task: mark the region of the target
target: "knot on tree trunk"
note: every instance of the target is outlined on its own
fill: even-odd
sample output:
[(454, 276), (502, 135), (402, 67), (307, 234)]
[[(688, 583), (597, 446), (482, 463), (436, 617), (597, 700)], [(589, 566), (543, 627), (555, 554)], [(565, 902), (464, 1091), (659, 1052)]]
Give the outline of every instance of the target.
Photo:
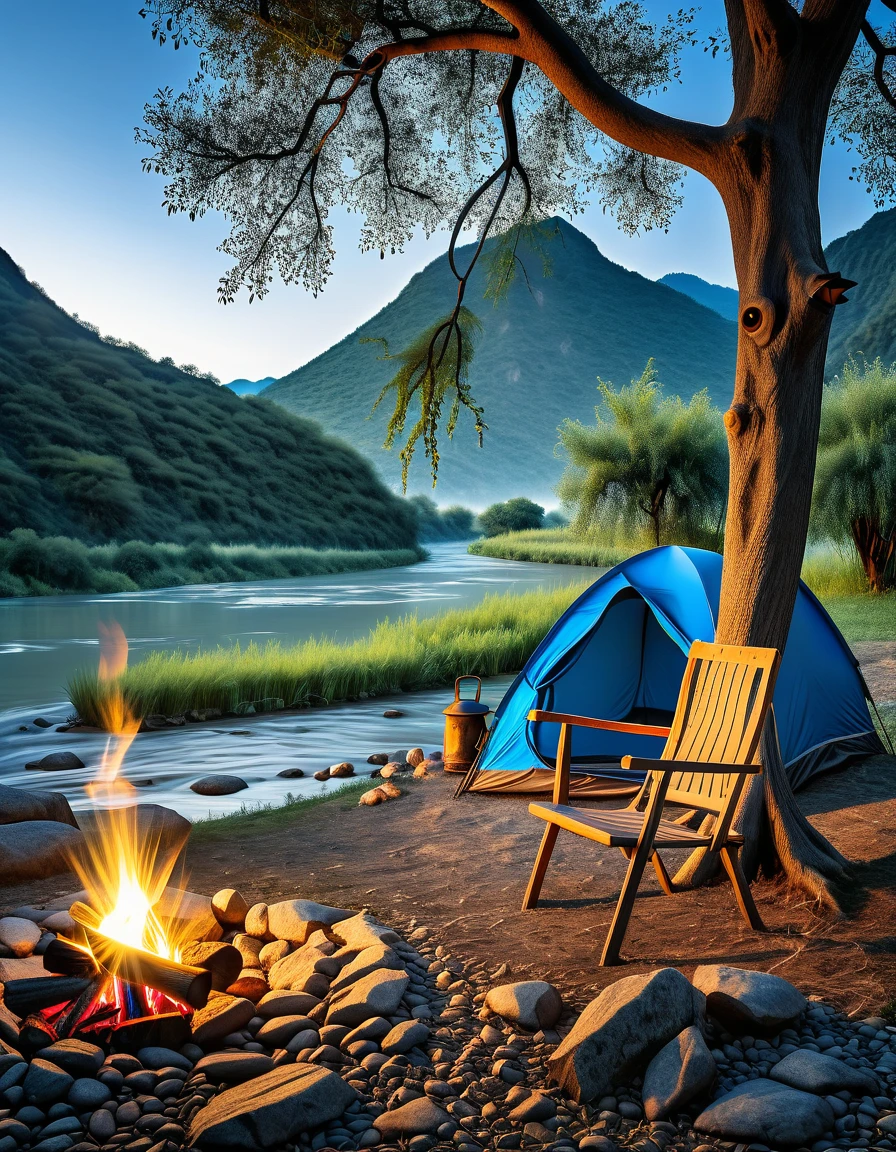
[(724, 413), (723, 421), (729, 434), (733, 436), (740, 436), (749, 426), (752, 408), (748, 405), (743, 403), (733, 403), (729, 409)]

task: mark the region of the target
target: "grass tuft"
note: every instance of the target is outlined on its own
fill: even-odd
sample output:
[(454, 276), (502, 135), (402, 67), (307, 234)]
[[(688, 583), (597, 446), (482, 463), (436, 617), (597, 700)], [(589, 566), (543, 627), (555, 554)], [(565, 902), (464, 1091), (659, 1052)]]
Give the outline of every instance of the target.
[(338, 803), (342, 810), (347, 810), (355, 806), (361, 793), (376, 786), (376, 782), (365, 776), (356, 780), (351, 780), (338, 788), (327, 790), (322, 788), (319, 794), (300, 798), (288, 792), (281, 804), (260, 802), (253, 805), (243, 803), (237, 810), (221, 815), (210, 815), (193, 823), (190, 839), (191, 848), (237, 832), (250, 834), (276, 831), (287, 826), (324, 803)]
[[(444, 685), (469, 671), (488, 677), (520, 669), (563, 610), (591, 583), (587, 581), (555, 589), (487, 596), (474, 607), (449, 611), (420, 620), (414, 615), (380, 623), (367, 637), (344, 645), (323, 637), (286, 647), (277, 642), (223, 647), (204, 652), (155, 652), (130, 668), (117, 683), (134, 713), (141, 716), (152, 714), (179, 715), (191, 709), (214, 708), (242, 714), (267, 708), (297, 707)], [(68, 683), (69, 699), (84, 722), (102, 727), (103, 703), (110, 690), (93, 669), (77, 672)]]

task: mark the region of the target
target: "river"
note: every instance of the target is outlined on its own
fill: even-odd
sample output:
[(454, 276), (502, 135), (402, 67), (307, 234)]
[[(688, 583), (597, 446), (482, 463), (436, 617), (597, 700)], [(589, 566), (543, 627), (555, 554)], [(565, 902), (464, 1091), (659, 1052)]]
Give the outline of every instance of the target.
[[(347, 641), (366, 635), (377, 623), (412, 612), (425, 615), (478, 603), (487, 593), (548, 588), (599, 576), (600, 569), (509, 562), (468, 555), (463, 544), (430, 545), (430, 558), (418, 565), (359, 573), (287, 580), (194, 586), (103, 596), (68, 596), (0, 600), (0, 784), (64, 791), (75, 809), (91, 806), (83, 786), (95, 776), (106, 738), (87, 734), (63, 734), (33, 726), (38, 717), (60, 725), (71, 711), (64, 688), (72, 672), (98, 660), (97, 622), (116, 620), (128, 635), (132, 662), (152, 650), (207, 649), (224, 643), (279, 640), (286, 644), (321, 635)], [(238, 719), (138, 735), (126, 757), (122, 775), (137, 787), (138, 799), (167, 804), (193, 819), (259, 803), (281, 803), (287, 793), (310, 796), (328, 787), (313, 779), (313, 771), (346, 759), (365, 772), (367, 755), (420, 745), (427, 751), (441, 747), (442, 709), (450, 700), (450, 690), (438, 689), (314, 710)], [(228, 797), (198, 797), (188, 787), (198, 776), (213, 772), (240, 775), (250, 787)], [(25, 771), (25, 763), (62, 749), (76, 751), (87, 768), (55, 773)], [(513, 677), (495, 677), (484, 685), (483, 698), (494, 708)], [(276, 773), (284, 768), (303, 768), (305, 779), (280, 779)], [(381, 713), (392, 706), (405, 714), (389, 721)]]

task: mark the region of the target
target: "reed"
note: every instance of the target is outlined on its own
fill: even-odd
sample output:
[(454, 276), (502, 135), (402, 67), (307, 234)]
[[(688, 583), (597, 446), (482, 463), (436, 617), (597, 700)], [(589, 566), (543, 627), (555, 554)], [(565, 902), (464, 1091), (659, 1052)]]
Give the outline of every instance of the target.
[(487, 596), (477, 605), (420, 619), (415, 615), (380, 623), (367, 637), (345, 645), (322, 637), (287, 647), (279, 643), (235, 645), (202, 652), (155, 652), (130, 668), (119, 681), (102, 684), (94, 670), (77, 672), (68, 683), (69, 698), (84, 722), (102, 727), (103, 700), (119, 686), (133, 711), (140, 716), (152, 714), (177, 715), (193, 709), (212, 708), (239, 713), (334, 702), (438, 686), (469, 672), (488, 677), (520, 669), (562, 611), (590, 584), (590, 580), (555, 589)]

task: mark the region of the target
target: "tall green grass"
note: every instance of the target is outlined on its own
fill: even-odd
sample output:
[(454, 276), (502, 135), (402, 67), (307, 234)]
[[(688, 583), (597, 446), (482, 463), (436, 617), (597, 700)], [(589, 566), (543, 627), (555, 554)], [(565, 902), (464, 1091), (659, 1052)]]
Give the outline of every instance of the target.
[[(588, 586), (588, 581), (556, 589), (488, 596), (477, 606), (420, 619), (413, 615), (379, 624), (366, 638), (344, 645), (323, 637), (287, 647), (275, 642), (227, 647), (199, 653), (153, 653), (126, 671), (119, 684), (135, 714), (179, 715), (191, 709), (218, 708), (227, 713), (324, 703), (446, 684), (470, 671), (487, 677), (520, 669), (562, 611)], [(102, 701), (109, 690), (92, 670), (79, 672), (68, 683), (69, 698), (82, 719), (89, 724), (101, 725)]]
[(538, 529), (507, 533), (474, 541), (468, 547), (468, 553), (502, 559), (534, 562), (603, 567), (613, 567), (634, 553), (652, 546), (648, 543), (617, 542), (605, 533), (590, 533), (584, 536), (576, 535), (566, 528)]

